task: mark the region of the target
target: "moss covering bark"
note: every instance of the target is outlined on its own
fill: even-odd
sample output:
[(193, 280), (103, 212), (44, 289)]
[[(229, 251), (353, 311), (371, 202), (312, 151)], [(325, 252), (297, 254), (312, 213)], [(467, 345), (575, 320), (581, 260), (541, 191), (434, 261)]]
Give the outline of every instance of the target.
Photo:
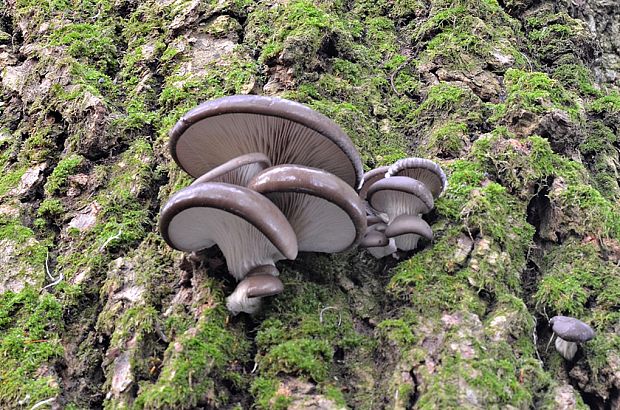
[[(17, 409), (47, 400), (68, 408), (303, 408), (521, 408), (561, 406), (563, 397), (599, 408), (618, 404), (618, 323), (620, 232), (618, 173), (619, 95), (590, 69), (596, 57), (593, 36), (572, 8), (561, 4), (487, 0), (307, 1), (47, 1), (12, 0), (0, 8), (0, 167), (0, 244), (4, 269), (0, 282), (0, 350), (5, 359), (0, 366), (0, 405)], [(357, 145), (367, 170), (411, 154), (438, 160), (449, 176), (448, 188), (429, 217), (436, 240), (413, 253), (377, 262), (358, 249), (340, 255), (307, 255), (280, 265), (285, 292), (270, 300), (258, 317), (229, 317), (223, 299), (235, 286), (217, 249), (189, 256), (169, 249), (157, 234), (157, 212), (171, 194), (191, 181), (175, 166), (166, 149), (168, 131), (183, 113), (203, 101), (226, 95), (250, 93), (276, 95), (302, 102), (334, 119)], [(550, 337), (548, 318), (557, 314), (574, 315), (594, 326), (598, 337), (580, 349), (575, 363), (567, 367), (558, 354), (544, 348)]]

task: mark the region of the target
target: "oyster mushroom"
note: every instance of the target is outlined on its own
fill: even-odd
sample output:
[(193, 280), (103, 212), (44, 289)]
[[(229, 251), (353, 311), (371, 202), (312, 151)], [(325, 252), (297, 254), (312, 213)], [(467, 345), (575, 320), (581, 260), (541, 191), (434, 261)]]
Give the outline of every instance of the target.
[[(277, 274), (274, 262), (283, 259), (295, 259), (298, 249), (295, 234), (285, 217), (275, 205), (258, 193), (244, 187), (223, 183), (205, 182), (184, 188), (171, 197), (161, 212), (159, 228), (164, 239), (173, 248), (187, 252), (198, 251), (217, 244), (225, 257), (229, 272), (239, 281), (255, 271), (265, 272), (265, 266), (270, 266), (269, 274)], [(270, 291), (262, 295), (258, 289), (253, 296), (258, 297), (272, 295)], [(246, 311), (233, 306), (232, 311)]]
[(592, 339), (595, 335), (594, 330), (587, 324), (575, 318), (566, 316), (555, 316), (550, 319), (549, 323), (552, 328), (553, 332), (556, 337), (555, 346), (557, 351), (567, 360), (573, 360), (578, 348), (577, 343), (583, 343)]
[(387, 227), (386, 223), (379, 222), (368, 227), (360, 243), (360, 247), (364, 248), (376, 258), (379, 259), (398, 251), (394, 240), (395, 239), (389, 238), (384, 234)]
[(420, 238), (422, 237), (428, 240), (432, 240), (433, 234), (431, 227), (420, 217), (416, 215), (400, 215), (390, 222), (390, 223), (385, 231), (385, 236), (388, 238), (394, 238), (395, 242), (397, 248), (405, 251), (415, 249)]
[(390, 167), (388, 166), (382, 166), (372, 170), (368, 172), (364, 173), (361, 187), (359, 191), (359, 195), (361, 199), (365, 200), (367, 195), (368, 190), (373, 183), (378, 181), (384, 178)]
[(261, 171), (271, 166), (271, 162), (267, 156), (261, 153), (250, 153), (232, 159), (219, 166), (212, 169), (195, 180), (191, 185), (207, 182), (222, 182), (237, 185), (246, 186), (249, 180), (255, 175)]
[(179, 166), (191, 175), (197, 177), (226, 162), (241, 155), (256, 152), (264, 153), (274, 165), (285, 164), (297, 164), (322, 169), (339, 177), (352, 187), (357, 188), (360, 184), (363, 174), (360, 156), (348, 136), (332, 121), (323, 115), (301, 104), (280, 98), (251, 95), (238, 95), (216, 99), (202, 104), (190, 111), (179, 120), (170, 133), (170, 150), (172, 156)]
[(284, 287), (278, 276), (279, 272), (271, 265), (266, 265), (261, 267), (256, 268), (240, 282), (233, 293), (227, 297), (226, 302), (228, 310), (235, 314), (242, 312), (250, 313), (254, 313), (258, 311), (263, 297), (275, 295), (281, 293)]
[(408, 177), (396, 176), (380, 180), (371, 185), (368, 191), (368, 201), (371, 206), (378, 211), (387, 213), (389, 220), (392, 221), (397, 217), (401, 215), (416, 215), (429, 212), (434, 206), (433, 196), (423, 183), (417, 180)]
[(323, 252), (331, 253), (345, 250), (357, 244), (366, 230), (366, 214), (363, 204), (355, 190), (338, 177), (323, 170), (299, 165), (278, 165), (259, 173), (248, 184), (248, 188), (267, 196), (286, 216), (296, 235), (300, 251)]
[(435, 199), (444, 191), (447, 184), (447, 179), (445, 174), (439, 165), (432, 161), (427, 159), (411, 157), (398, 160), (394, 164), (390, 166), (386, 174), (387, 177), (402, 176), (413, 178), (423, 183), (432, 194)]

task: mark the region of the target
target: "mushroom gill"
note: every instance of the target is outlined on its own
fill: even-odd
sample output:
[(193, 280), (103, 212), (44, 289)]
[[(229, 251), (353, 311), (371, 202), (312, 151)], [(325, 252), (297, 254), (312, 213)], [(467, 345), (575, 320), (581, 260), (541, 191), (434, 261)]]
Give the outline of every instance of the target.
[(290, 225), (282, 213), (268, 200), (259, 194), (243, 187), (222, 183), (208, 182), (190, 186), (174, 194), (162, 210), (160, 221), (160, 231), (168, 244), (176, 249), (184, 251), (196, 251), (207, 248), (215, 243), (219, 246), (226, 259), (229, 271), (238, 281), (254, 268), (263, 265), (273, 265), (275, 261), (286, 258), (293, 259), (297, 256), (297, 243), (295, 235)]
[(261, 153), (250, 153), (232, 159), (219, 166), (212, 169), (195, 180), (191, 185), (199, 184), (205, 182), (223, 182), (242, 186), (246, 186), (250, 179), (263, 170), (271, 166), (271, 162), (267, 156)]
[(175, 126), (171, 132), (170, 149), (173, 158), (185, 171), (194, 176), (199, 176), (229, 160), (244, 154), (255, 152), (264, 153), (274, 165), (283, 164), (298, 164), (322, 169), (339, 177), (352, 187), (358, 187), (362, 177), (362, 167), (359, 155), (350, 139), (333, 121), (304, 105), (280, 98), (251, 95), (237, 95), (222, 98), (204, 103), (187, 113)]
[(300, 251), (324, 252), (331, 253), (346, 250), (359, 242), (366, 228), (366, 215), (364, 206), (354, 189), (339, 178), (323, 170), (297, 165), (278, 165), (259, 173), (248, 185), (248, 187), (268, 197), (286, 216), (296, 234)]

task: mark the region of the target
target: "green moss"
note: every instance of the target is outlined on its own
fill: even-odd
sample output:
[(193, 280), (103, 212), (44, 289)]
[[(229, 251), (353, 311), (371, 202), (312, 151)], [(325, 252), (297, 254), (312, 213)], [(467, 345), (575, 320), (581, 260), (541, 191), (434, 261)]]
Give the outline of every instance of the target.
[(64, 214), (65, 210), (63, 203), (57, 199), (45, 199), (40, 205), (37, 211), (37, 216), (45, 217), (51, 219), (55, 219)]
[(559, 109), (567, 112), (574, 121), (580, 118), (581, 108), (575, 101), (577, 100), (574, 95), (564, 89), (561, 84), (550, 78), (547, 74), (539, 72), (530, 72), (514, 69), (510, 69), (506, 71), (504, 78), (507, 92), (506, 106), (508, 110), (524, 109), (536, 114), (542, 114), (548, 112), (553, 109)]
[(118, 64), (116, 57), (116, 47), (113, 39), (114, 33), (113, 27), (99, 23), (72, 23), (53, 31), (50, 37), (50, 45), (63, 45), (68, 46), (67, 51), (73, 57), (79, 59), (83, 59), (92, 63), (98, 69), (103, 72), (107, 72), (115, 68)]
[(582, 95), (587, 96), (599, 96), (601, 93), (599, 89), (594, 86), (593, 80), (591, 77), (591, 72), (583, 64), (565, 64), (555, 68), (552, 74), (552, 78), (562, 84), (566, 88), (578, 92)]
[(271, 348), (263, 358), (259, 361), (259, 365), (263, 366), (263, 373), (269, 376), (274, 376), (279, 373), (290, 374), (300, 376), (307, 376), (318, 382), (325, 380), (329, 371), (329, 366), (333, 356), (333, 349), (327, 341), (323, 340), (301, 339), (292, 339), (277, 345)]
[(19, 183), (27, 168), (23, 167), (14, 167), (13, 169), (6, 167), (0, 177), (0, 196), (4, 195), (12, 189), (17, 187)]
[(69, 176), (76, 174), (83, 163), (84, 158), (76, 153), (62, 159), (56, 166), (47, 180), (45, 186), (45, 190), (50, 196), (66, 188), (66, 184)]
[(611, 114), (620, 112), (620, 93), (614, 92), (599, 98), (594, 101), (590, 104), (589, 109), (593, 112), (598, 114), (606, 112)]
[(0, 354), (4, 358), (0, 367), (0, 403), (3, 407), (10, 407), (27, 396), (30, 397), (30, 404), (56, 396), (59, 391), (59, 386), (50, 372), (38, 373), (47, 366), (52, 366), (54, 360), (61, 357), (63, 351), (59, 335), (62, 330), (62, 306), (56, 298), (49, 294), (39, 295), (39, 291), (29, 287), (18, 293), (8, 291), (0, 295)]
[(194, 408), (200, 403), (208, 403), (213, 406), (226, 402), (226, 392), (216, 390), (216, 381), (221, 380), (235, 381), (239, 378), (232, 369), (228, 371), (228, 364), (235, 360), (240, 360), (247, 350), (248, 345), (245, 339), (227, 329), (225, 325), (226, 314), (222, 307), (206, 308), (193, 328), (179, 337), (168, 348), (165, 353), (163, 370), (155, 384), (141, 383), (134, 407), (151, 409), (170, 408), (187, 409)]
[(251, 388), (251, 392), (255, 399), (255, 403), (259, 408), (264, 409), (283, 410), (287, 409), (292, 401), (292, 399), (284, 394), (278, 394), (277, 391), (279, 383), (277, 379), (262, 377), (257, 377), (252, 384)]
[(590, 300), (596, 300), (602, 292), (604, 300), (608, 303), (608, 296), (604, 290), (609, 285), (608, 294), (616, 296), (620, 281), (612, 266), (602, 261), (599, 256), (598, 251), (592, 244), (581, 244), (572, 240), (546, 253), (541, 269), (543, 276), (535, 295), (535, 299), (540, 309), (547, 307), (547, 313), (563, 314), (582, 318), (586, 312), (586, 303)]
[(433, 129), (427, 143), (424, 144), (426, 152), (431, 156), (450, 157), (454, 158), (459, 156), (459, 155), (465, 147), (465, 142), (467, 139), (467, 124), (460, 122), (448, 121), (448, 122), (438, 127)]

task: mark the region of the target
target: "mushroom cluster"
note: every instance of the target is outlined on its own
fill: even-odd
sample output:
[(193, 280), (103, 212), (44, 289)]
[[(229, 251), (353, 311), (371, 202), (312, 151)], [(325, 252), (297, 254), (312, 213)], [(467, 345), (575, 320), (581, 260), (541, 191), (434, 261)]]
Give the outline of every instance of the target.
[(447, 182), (446, 175), (438, 165), (432, 161), (420, 158), (404, 158), (389, 166), (380, 167), (365, 174), (359, 194), (361, 199), (366, 201), (367, 223), (368, 227), (360, 245), (368, 250), (377, 259), (394, 253), (398, 250), (408, 251), (416, 248), (420, 237), (432, 241), (433, 233), (427, 222), (423, 220), (421, 216), (431, 211), (434, 206), (434, 200), (438, 198), (445, 189)]
[(187, 252), (199, 251), (217, 244), (225, 257), (229, 272), (239, 281), (235, 290), (227, 299), (227, 307), (234, 314), (241, 312), (254, 313), (260, 308), (261, 298), (279, 293), (284, 289), (274, 262), (284, 259), (295, 259), (299, 251), (324, 252), (340, 252), (358, 244), (366, 229), (366, 210), (355, 189), (361, 182), (363, 173), (359, 154), (346, 134), (328, 118), (303, 105), (280, 98), (242, 95), (222, 98), (201, 104), (181, 118), (171, 131), (170, 152), (177, 164), (196, 179), (191, 185), (174, 194), (162, 209), (160, 219), (160, 232), (170, 247)]

